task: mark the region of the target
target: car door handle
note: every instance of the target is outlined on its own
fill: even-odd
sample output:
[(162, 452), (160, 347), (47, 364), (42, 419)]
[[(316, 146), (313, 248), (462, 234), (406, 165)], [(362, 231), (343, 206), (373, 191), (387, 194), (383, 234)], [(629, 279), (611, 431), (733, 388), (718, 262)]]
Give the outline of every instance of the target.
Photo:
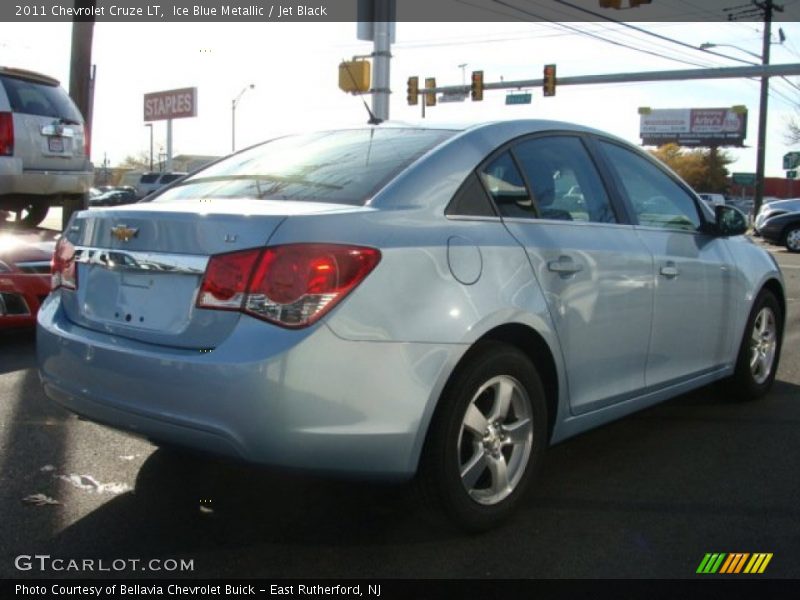
[(582, 271), (583, 267), (581, 264), (574, 262), (572, 258), (568, 256), (560, 256), (558, 260), (549, 261), (547, 264), (548, 270), (562, 274), (573, 274)]
[(673, 262), (669, 262), (660, 268), (660, 274), (668, 278), (673, 278), (679, 276), (679, 271)]

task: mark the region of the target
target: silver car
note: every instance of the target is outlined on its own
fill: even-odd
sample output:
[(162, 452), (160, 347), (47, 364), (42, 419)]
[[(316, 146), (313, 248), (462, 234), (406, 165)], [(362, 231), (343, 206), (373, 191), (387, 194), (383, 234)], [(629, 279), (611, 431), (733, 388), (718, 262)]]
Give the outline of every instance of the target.
[(719, 206), (714, 214), (680, 179), (635, 146), (596, 131), (564, 123), (512, 120), (455, 130), (391, 125), (284, 137), (238, 153), (192, 175), (144, 203), (77, 213), (54, 254), (53, 292), (38, 314), (38, 349), (41, 378), (48, 396), (81, 416), (164, 443), (281, 467), (399, 480), (417, 477), (427, 496), (465, 528), (479, 530), (494, 526), (522, 500), (548, 445), (714, 381), (727, 379), (731, 396), (754, 399), (770, 390), (778, 364), (786, 306), (780, 270), (770, 255), (744, 237), (745, 217), (733, 207)]
[(788, 213), (800, 211), (800, 198), (791, 198), (793, 199), (779, 200), (762, 204), (758, 214), (755, 219), (754, 226), (756, 233), (760, 234), (765, 222), (772, 217)]
[(30, 71), (0, 67), (0, 214), (12, 213), (14, 221), (28, 227), (36, 226), (45, 218), (50, 206), (67, 203), (83, 206), (93, 180), (93, 169), (88, 157), (89, 150), (85, 135), (83, 118), (73, 102), (55, 79)]

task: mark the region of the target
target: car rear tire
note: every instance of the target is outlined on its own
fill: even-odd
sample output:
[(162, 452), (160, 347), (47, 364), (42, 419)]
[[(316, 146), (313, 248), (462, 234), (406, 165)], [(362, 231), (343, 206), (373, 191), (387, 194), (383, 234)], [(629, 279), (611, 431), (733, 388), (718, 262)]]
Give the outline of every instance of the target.
[(512, 513), (528, 489), (541, 462), (547, 443), (547, 410), (544, 389), (536, 369), (528, 357), (515, 347), (497, 342), (485, 342), (476, 347), (459, 367), (442, 395), (429, 432), (420, 468), (419, 480), (424, 496), (437, 511), (443, 511), (459, 526), (474, 533), (494, 527)]
[(784, 244), (789, 252), (800, 252), (800, 226), (793, 226), (788, 229), (784, 235)]
[(756, 298), (749, 316), (740, 348), (734, 374), (729, 381), (729, 392), (735, 399), (747, 401), (761, 398), (770, 390), (775, 378), (780, 356), (783, 327), (783, 316), (777, 299), (771, 291), (763, 289)]
[(20, 228), (36, 228), (46, 217), (50, 207), (48, 203), (40, 202), (36, 202), (8, 212), (7, 223)]

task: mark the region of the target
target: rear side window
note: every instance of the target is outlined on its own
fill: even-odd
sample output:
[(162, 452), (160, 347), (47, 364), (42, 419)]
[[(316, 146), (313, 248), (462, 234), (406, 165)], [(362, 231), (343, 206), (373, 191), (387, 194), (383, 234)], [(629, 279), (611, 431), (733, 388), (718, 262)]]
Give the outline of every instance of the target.
[(426, 152), (453, 135), (451, 130), (372, 128), (317, 133), (280, 138), (234, 155), (198, 172), (156, 198), (153, 202), (166, 202), (180, 200), (239, 198), (310, 201), (362, 205), (392, 178)]
[(603, 223), (616, 223), (616, 217), (604, 186), (590, 157), (581, 140), (573, 136), (547, 136), (524, 141), (513, 147), (513, 152), (526, 176), (541, 218), (546, 219)]
[(184, 174), (177, 173), (179, 174), (167, 174), (162, 176), (160, 180), (161, 185), (162, 184), (167, 184), (172, 182), (184, 176), (182, 175)]
[(480, 170), (480, 176), (486, 188), (502, 216), (527, 218), (536, 216), (535, 208), (528, 192), (521, 174), (508, 150), (493, 160)]
[(5, 76), (0, 76), (0, 81), (8, 98), (12, 112), (63, 119), (70, 122), (82, 123), (83, 119), (67, 94), (61, 87)]
[(148, 173), (142, 175), (140, 179), (140, 183), (144, 184), (148, 184), (156, 182), (160, 174), (158, 173)]

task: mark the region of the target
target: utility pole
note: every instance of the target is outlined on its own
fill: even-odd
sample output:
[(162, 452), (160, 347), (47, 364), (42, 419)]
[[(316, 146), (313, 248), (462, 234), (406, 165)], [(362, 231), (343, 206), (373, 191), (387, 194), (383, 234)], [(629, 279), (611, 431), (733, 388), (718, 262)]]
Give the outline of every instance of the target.
[[(94, 20), (92, 16), (76, 17), (73, 21), (71, 43), (71, 56), (69, 89), (71, 97), (85, 119), (86, 143), (91, 145), (92, 125), (91, 121), (92, 109), (91, 105), (92, 97), (92, 73), (91, 58)], [(67, 223), (73, 212), (88, 208), (88, 194), (81, 197), (65, 196), (63, 200), (62, 221), (62, 229), (66, 227)], [(96, 0), (75, 0), (74, 4), (75, 8), (95, 8)]]
[[(754, 202), (753, 215), (757, 214), (762, 204), (764, 195), (765, 159), (768, 109), (769, 78), (766, 73), (761, 75), (760, 90), (758, 132), (756, 168), (756, 178), (754, 190)], [(754, 0), (751, 6), (743, 6), (725, 9), (728, 13), (728, 20), (732, 21), (741, 18), (751, 18), (763, 12), (764, 31), (762, 43), (761, 64), (766, 67), (770, 62), (771, 28), (774, 11), (783, 12), (783, 6), (777, 4), (772, 0)]]
[[(756, 180), (753, 215), (757, 215), (763, 202), (764, 190), (767, 116), (768, 108), (769, 78), (762, 75), (760, 83), (760, 94), (757, 149)], [(764, 10), (764, 26), (762, 46), (762, 65), (768, 65), (770, 61), (771, 29), (772, 15), (774, 5), (772, 0), (755, 4)]]

